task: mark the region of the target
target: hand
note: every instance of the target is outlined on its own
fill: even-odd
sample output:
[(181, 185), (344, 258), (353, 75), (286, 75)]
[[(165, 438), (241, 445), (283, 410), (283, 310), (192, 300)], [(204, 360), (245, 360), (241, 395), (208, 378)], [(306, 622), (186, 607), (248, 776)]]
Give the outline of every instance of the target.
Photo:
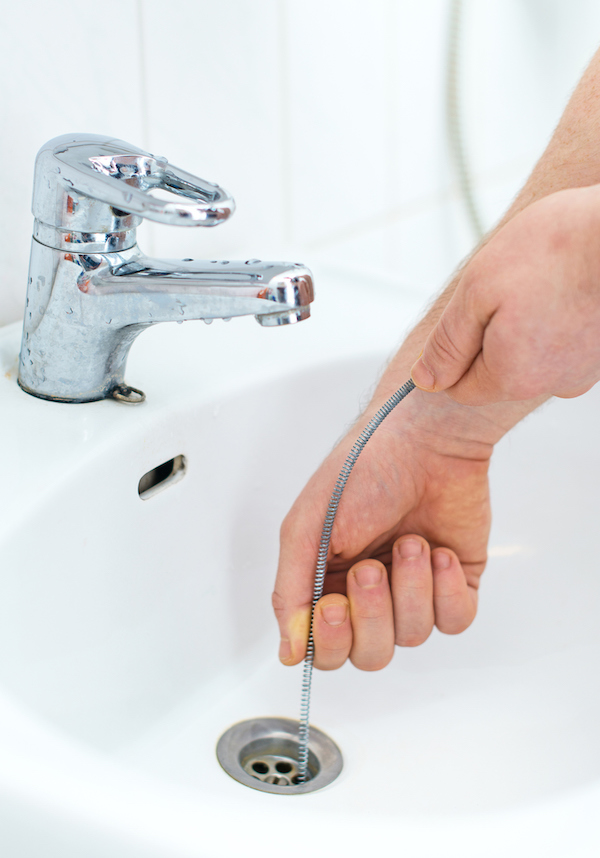
[(432, 391), (446, 390), (456, 402), (475, 405), (553, 395), (570, 398), (588, 391), (600, 378), (600, 185), (557, 192), (525, 208), (494, 235), (465, 268), (452, 297), (426, 341), (423, 352), (411, 372), (419, 388)]
[[(315, 666), (324, 670), (340, 667), (348, 657), (358, 669), (375, 670), (384, 667), (393, 656), (394, 645), (415, 646), (425, 641), (434, 626), (451, 635), (463, 631), (476, 616), (478, 583), (485, 566), (490, 519), (487, 472), (493, 445), (510, 425), (497, 409), (471, 409), (456, 404), (444, 394), (428, 394), (417, 390), (410, 394), (384, 422), (363, 450), (344, 491), (334, 526), (324, 592), (314, 611)], [(340, 468), (362, 427), (408, 371), (397, 363), (388, 371), (367, 414), (330, 455), (309, 482), (282, 525), (280, 561), (273, 601), (282, 636), (280, 658), (286, 664), (296, 664), (305, 656), (317, 554), (325, 511)], [(509, 422), (517, 422), (522, 412)]]

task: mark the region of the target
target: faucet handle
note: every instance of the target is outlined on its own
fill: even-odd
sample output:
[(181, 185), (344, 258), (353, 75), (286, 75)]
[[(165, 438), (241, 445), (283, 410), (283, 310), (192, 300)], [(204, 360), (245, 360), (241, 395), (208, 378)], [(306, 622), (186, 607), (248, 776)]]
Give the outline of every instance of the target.
[[(228, 218), (235, 209), (234, 201), (223, 188), (170, 165), (165, 158), (160, 158), (120, 140), (100, 135), (71, 134), (55, 138), (40, 149), (36, 161), (32, 210), (36, 220), (59, 229), (91, 233), (99, 233), (134, 227), (144, 218), (172, 225), (195, 226), (213, 226)], [(152, 194), (157, 189), (176, 195), (177, 199), (160, 199)]]

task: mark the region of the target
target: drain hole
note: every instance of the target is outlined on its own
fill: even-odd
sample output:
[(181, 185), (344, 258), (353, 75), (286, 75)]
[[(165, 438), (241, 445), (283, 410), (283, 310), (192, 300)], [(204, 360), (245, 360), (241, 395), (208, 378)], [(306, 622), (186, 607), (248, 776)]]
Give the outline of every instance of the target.
[(138, 485), (138, 491), (140, 498), (145, 500), (151, 498), (158, 492), (182, 478), (184, 476), (186, 467), (186, 460), (183, 455), (179, 455), (159, 465), (142, 476)]
[(311, 743), (309, 747), (307, 779), (302, 783), (298, 777), (299, 761), (298, 722), (282, 718), (249, 719), (233, 726), (220, 737), (217, 747), (217, 757), (224, 770), (232, 777), (250, 788), (266, 792), (285, 794), (297, 794), (317, 790), (331, 783), (339, 774), (342, 768), (342, 758), (338, 748), (329, 738), (315, 727), (311, 727)]
[[(280, 735), (276, 735), (251, 741), (242, 748), (238, 759), (242, 769), (254, 778), (269, 784), (273, 784), (283, 787), (290, 787), (301, 782), (297, 781), (298, 769), (298, 746), (297, 739), (291, 739)], [(312, 751), (309, 755), (309, 768), (307, 774), (307, 782), (318, 774), (320, 765)]]

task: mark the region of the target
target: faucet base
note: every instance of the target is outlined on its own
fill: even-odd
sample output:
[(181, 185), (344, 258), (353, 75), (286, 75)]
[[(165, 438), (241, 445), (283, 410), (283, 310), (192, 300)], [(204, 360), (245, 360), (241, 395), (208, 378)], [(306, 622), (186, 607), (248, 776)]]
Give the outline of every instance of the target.
[(146, 398), (145, 393), (139, 389), (123, 384), (116, 386), (106, 394), (89, 398), (82, 398), (78, 399), (62, 397), (54, 395), (41, 393), (28, 388), (18, 377), (17, 382), (19, 386), (24, 392), (37, 398), (58, 403), (67, 404), (83, 404), (112, 398), (117, 401), (127, 404), (140, 404), (144, 402)]

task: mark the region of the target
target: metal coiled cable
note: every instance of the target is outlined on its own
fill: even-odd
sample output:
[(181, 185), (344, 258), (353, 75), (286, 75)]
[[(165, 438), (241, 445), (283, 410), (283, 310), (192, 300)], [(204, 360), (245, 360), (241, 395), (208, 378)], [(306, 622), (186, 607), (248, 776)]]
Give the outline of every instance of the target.
[(376, 430), (393, 409), (415, 388), (414, 382), (410, 379), (393, 394), (376, 413), (362, 432), (349, 453), (337, 479), (327, 510), (323, 527), (317, 560), (312, 605), (310, 628), (302, 679), (299, 733), (298, 782), (305, 782), (307, 775), (309, 751), (309, 738), (310, 728), (309, 721), (312, 675), (314, 656), (314, 645), (313, 628), (315, 607), (322, 595), (324, 584), (329, 548), (334, 521), (342, 494), (351, 472), (360, 454)]

